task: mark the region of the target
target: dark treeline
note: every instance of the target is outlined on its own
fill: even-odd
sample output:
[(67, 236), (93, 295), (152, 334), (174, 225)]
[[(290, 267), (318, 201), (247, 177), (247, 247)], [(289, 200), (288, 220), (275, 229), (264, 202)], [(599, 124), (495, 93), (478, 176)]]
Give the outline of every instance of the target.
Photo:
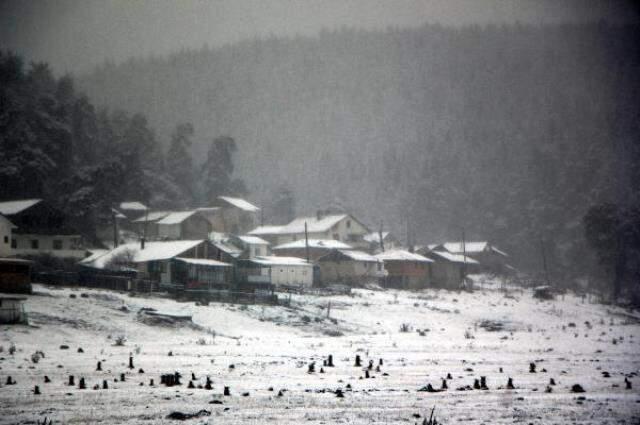
[(455, 28), (427, 25), (417, 29), (377, 31), (340, 30), (311, 37), (255, 39), (222, 47), (183, 51), (165, 58), (134, 58), (120, 65), (106, 64), (81, 79), (82, 85), (98, 103), (144, 112), (162, 133), (170, 134), (172, 121), (192, 121), (200, 131), (233, 134), (240, 142), (238, 168), (254, 197), (268, 207), (279, 193), (293, 193), (299, 211), (311, 212), (337, 200), (377, 228), (380, 221), (404, 238), (407, 227), (417, 243), (460, 239), (463, 227), (468, 239), (488, 238), (512, 253), (520, 266), (541, 269), (541, 248), (544, 244), (552, 280), (567, 272), (585, 275), (597, 261), (584, 236), (583, 218), (590, 207), (601, 202), (631, 202), (638, 199), (638, 166), (640, 44), (638, 26), (615, 27), (602, 24), (531, 27), (522, 25)]
[(138, 200), (159, 208), (178, 208), (209, 203), (221, 194), (242, 192), (244, 188), (242, 181), (232, 180), (235, 141), (229, 137), (208, 138), (209, 161), (196, 168), (193, 164), (191, 147), (194, 131), (190, 123), (177, 124), (168, 137), (168, 143), (161, 143), (145, 117), (139, 113), (130, 114), (121, 110), (96, 109), (86, 96), (76, 90), (73, 79), (68, 76), (56, 78), (46, 64), (36, 63), (26, 67), (19, 56), (0, 51), (0, 200), (22, 199), (33, 197), (44, 197), (74, 217), (77, 228), (90, 237), (101, 220), (111, 220), (111, 207), (124, 200)]

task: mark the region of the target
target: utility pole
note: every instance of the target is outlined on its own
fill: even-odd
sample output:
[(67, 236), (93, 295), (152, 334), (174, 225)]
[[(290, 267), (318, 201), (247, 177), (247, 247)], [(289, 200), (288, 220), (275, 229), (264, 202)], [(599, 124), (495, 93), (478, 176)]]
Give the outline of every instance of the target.
[(113, 229), (113, 244), (114, 248), (118, 248), (118, 234), (117, 221), (116, 210), (112, 208)]
[(463, 227), (462, 232), (462, 243), (463, 259), (462, 278), (462, 282), (464, 286), (466, 282), (466, 248), (465, 231)]
[(384, 243), (383, 230), (383, 222), (381, 219), (379, 231), (379, 237), (381, 253), (385, 251)]
[(542, 255), (544, 274), (545, 272), (545, 280), (547, 285), (550, 286), (550, 282), (548, 270), (547, 263), (545, 248), (544, 242), (542, 238), (543, 237), (540, 237), (541, 257)]
[(307, 223), (305, 220), (305, 227), (304, 225), (305, 233), (305, 247), (306, 259), (308, 263), (310, 259), (309, 255), (308, 232)]

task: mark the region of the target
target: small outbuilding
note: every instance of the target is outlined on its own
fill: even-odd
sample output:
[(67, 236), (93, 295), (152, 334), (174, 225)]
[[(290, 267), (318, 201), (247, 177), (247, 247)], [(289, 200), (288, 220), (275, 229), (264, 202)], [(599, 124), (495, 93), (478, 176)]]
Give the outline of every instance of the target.
[(314, 280), (314, 272), (313, 265), (303, 259), (295, 257), (260, 256), (249, 259), (237, 260), (237, 275), (240, 282), (255, 283), (263, 283), (275, 285), (277, 287), (296, 287), (301, 288), (312, 287)]
[(478, 272), (477, 271), (479, 264), (475, 259), (458, 254), (454, 254), (444, 251), (432, 251), (427, 254), (434, 261), (431, 265), (431, 275), (434, 286), (452, 289), (457, 289), (464, 286), (464, 280), (467, 274)]
[(384, 267), (387, 273), (383, 285), (387, 287), (403, 289), (413, 289), (424, 288), (429, 285), (430, 277), (430, 265), (433, 260), (412, 252), (398, 249), (399, 250), (386, 251), (376, 255), (375, 257), (384, 262)]
[(27, 316), (24, 307), (24, 302), (27, 298), (26, 297), (13, 294), (8, 294), (0, 293), (0, 324), (10, 324), (27, 323)]
[(330, 252), (330, 253), (318, 259), (317, 263), (320, 269), (320, 277), (323, 284), (346, 284), (351, 286), (377, 282), (384, 277), (384, 272), (383, 261), (363, 251), (337, 249)]
[(32, 261), (14, 258), (0, 258), (0, 292), (5, 293), (19, 293), (28, 294), (32, 292), (31, 279), (31, 271)]

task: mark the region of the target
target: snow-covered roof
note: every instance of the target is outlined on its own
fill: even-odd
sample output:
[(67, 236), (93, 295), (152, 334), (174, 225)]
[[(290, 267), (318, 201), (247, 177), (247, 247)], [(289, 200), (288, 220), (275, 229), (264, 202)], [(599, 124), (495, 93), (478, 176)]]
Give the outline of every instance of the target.
[(190, 264), (199, 265), (209, 266), (224, 267), (231, 267), (231, 265), (227, 263), (215, 260), (207, 259), (194, 259), (178, 257), (177, 256), (176, 260)]
[(229, 242), (228, 240), (221, 240), (217, 241), (213, 241), (210, 243), (222, 251), (232, 256), (232, 257), (236, 257), (242, 254), (242, 250)]
[(282, 232), (282, 228), (284, 228), (284, 226), (276, 225), (262, 225), (264, 226), (259, 226), (247, 233), (250, 235), (268, 235), (281, 234)]
[(463, 247), (463, 242), (447, 242), (441, 245), (447, 250), (452, 253), (464, 253), (471, 254), (484, 252), (488, 249), (497, 253), (504, 256), (509, 256), (502, 251), (491, 245), (486, 241), (481, 241), (479, 242), (465, 242)]
[(116, 218), (121, 219), (126, 219), (127, 217), (115, 208), (111, 208), (112, 215), (113, 214), (114, 214)]
[(42, 201), (42, 199), (28, 199), (24, 200), (16, 200), (12, 201), (0, 202), (0, 214), (7, 216), (17, 214), (25, 210)]
[(219, 196), (218, 198), (230, 204), (231, 205), (248, 212), (255, 212), (260, 210), (260, 208), (243, 199), (239, 198), (224, 196)]
[[(351, 246), (337, 240), (331, 240), (309, 239), (308, 242), (309, 248), (320, 249), (343, 249), (347, 250), (352, 248)], [(306, 243), (304, 239), (299, 240), (279, 245), (273, 248), (273, 250), (294, 249), (306, 248)]]
[(140, 243), (129, 243), (121, 245), (89, 261), (90, 257), (80, 261), (81, 264), (96, 268), (103, 268), (114, 259), (121, 255), (129, 255), (131, 263), (139, 263), (151, 261), (165, 260), (176, 257), (193, 248), (203, 242), (203, 240), (181, 240), (179, 241), (161, 241), (145, 242), (145, 249), (141, 249)]
[(170, 225), (182, 223), (182, 222), (196, 213), (195, 209), (190, 211), (172, 212), (167, 215), (158, 221), (157, 224)]
[(302, 258), (294, 257), (265, 256), (257, 256), (249, 260), (255, 263), (267, 266), (307, 266), (311, 267), (313, 265)]
[(152, 211), (154, 212), (149, 212), (147, 213), (132, 222), (136, 223), (143, 222), (147, 221), (150, 222), (155, 222), (162, 219), (173, 212), (169, 211)]
[(354, 250), (339, 250), (340, 253), (350, 258), (355, 261), (370, 262), (379, 262), (380, 260), (374, 256), (362, 251)]
[(383, 252), (375, 255), (376, 258), (383, 261), (405, 261), (428, 262), (432, 262), (434, 261), (421, 255), (404, 250), (397, 249), (399, 250), (392, 250)]
[(269, 242), (261, 238), (256, 236), (246, 235), (241, 235), (243, 236), (238, 236), (238, 240), (239, 238), (243, 243), (251, 245), (269, 245)]
[(141, 211), (145, 211), (149, 208), (148, 207), (141, 203), (136, 201), (130, 201), (126, 202), (121, 202), (119, 206), (119, 208), (125, 210)]
[(441, 251), (432, 251), (428, 254), (443, 258), (451, 262), (459, 263), (474, 264), (479, 264), (477, 261), (467, 256), (459, 254), (454, 254), (449, 252)]
[[(364, 241), (368, 242), (369, 243), (380, 243), (380, 233), (378, 232), (373, 232), (368, 234), (363, 237)], [(388, 232), (382, 232), (382, 238), (384, 241), (388, 237), (390, 233)]]

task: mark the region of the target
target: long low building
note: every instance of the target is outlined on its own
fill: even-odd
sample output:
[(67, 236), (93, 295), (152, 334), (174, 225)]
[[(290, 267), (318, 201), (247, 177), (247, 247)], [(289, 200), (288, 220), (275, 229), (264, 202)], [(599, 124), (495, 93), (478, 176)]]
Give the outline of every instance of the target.
[(318, 259), (317, 263), (320, 269), (320, 280), (325, 284), (335, 284), (358, 285), (369, 283), (378, 283), (385, 275), (383, 261), (367, 253), (362, 251), (339, 249), (334, 249), (328, 254)]
[(384, 286), (403, 289), (415, 289), (427, 287), (430, 283), (430, 265), (434, 261), (419, 254), (399, 249), (397, 250), (386, 251), (376, 255), (376, 258), (383, 261), (387, 275), (384, 281)]
[(351, 246), (341, 241), (329, 239), (325, 240), (317, 239), (309, 239), (307, 242), (304, 238), (296, 241), (285, 243), (272, 248), (272, 251), (279, 256), (286, 256), (291, 257), (306, 258), (308, 251), (309, 261), (313, 262), (326, 255), (335, 249), (348, 250), (352, 249)]
[(312, 264), (303, 259), (295, 257), (263, 256), (257, 256), (250, 259), (237, 260), (237, 276), (240, 282), (252, 284), (261, 283), (274, 285), (278, 287), (296, 287), (303, 288), (312, 286), (314, 282), (314, 269)]

